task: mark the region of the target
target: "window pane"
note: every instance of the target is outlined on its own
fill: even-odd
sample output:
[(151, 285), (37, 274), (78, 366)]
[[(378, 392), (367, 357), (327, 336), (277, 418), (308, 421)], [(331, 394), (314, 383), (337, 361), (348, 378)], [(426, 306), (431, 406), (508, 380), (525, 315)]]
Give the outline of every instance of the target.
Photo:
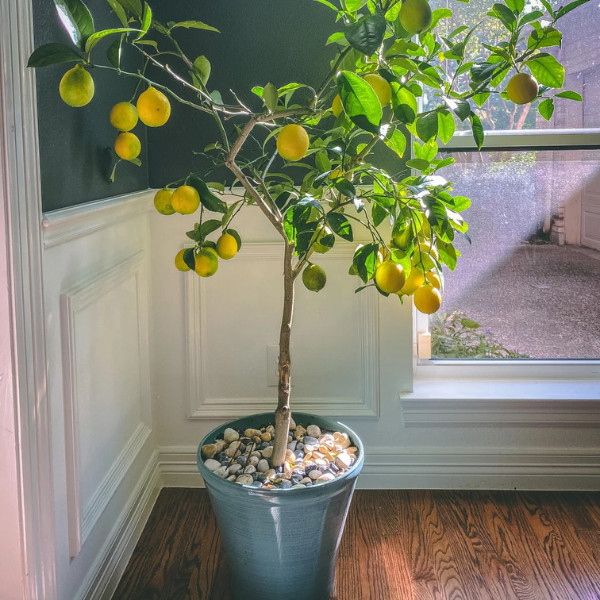
[[(474, 203), (465, 213), (472, 245), (459, 235), (454, 243), (462, 255), (455, 272), (446, 277), (442, 307), (438, 315), (431, 318), (433, 354), (445, 358), (486, 357), (511, 358), (510, 352), (536, 359), (600, 359), (600, 150), (581, 151), (564, 151), (455, 153), (456, 164), (444, 169), (446, 178), (454, 182), (454, 193), (470, 197)], [(444, 317), (458, 311), (458, 316)]]
[[(555, 56), (564, 65), (566, 73), (564, 89), (575, 91), (583, 97), (583, 103), (561, 98), (555, 99), (555, 113), (549, 122), (544, 119), (529, 104), (518, 106), (503, 100), (499, 94), (493, 94), (477, 113), (487, 130), (600, 128), (600, 45), (600, 7), (597, 2), (589, 2), (568, 14), (559, 21), (558, 25), (563, 34), (563, 44), (561, 48), (543, 48)], [(471, 27), (482, 21), (467, 46), (468, 60), (483, 60), (484, 55), (476, 52), (483, 49), (481, 43), (494, 44), (505, 37), (506, 30), (498, 20), (485, 16), (490, 4), (489, 0), (472, 0), (468, 3), (462, 3), (451, 0), (432, 0), (431, 5), (436, 8), (447, 7), (453, 11), (453, 18), (440, 20), (440, 33), (445, 36), (457, 27), (465, 24)], [(525, 13), (540, 8), (545, 11), (541, 4), (533, 0), (526, 3)], [(458, 82), (458, 91), (466, 91), (468, 87), (464, 76)], [(425, 101), (426, 106), (435, 106), (440, 100), (428, 97)], [(567, 3), (563, 0), (549, 0), (554, 8)], [(457, 129), (468, 129), (469, 122), (457, 122)], [(445, 61), (445, 66), (450, 70), (456, 66), (456, 61)], [(501, 88), (505, 86), (513, 72), (506, 77)]]

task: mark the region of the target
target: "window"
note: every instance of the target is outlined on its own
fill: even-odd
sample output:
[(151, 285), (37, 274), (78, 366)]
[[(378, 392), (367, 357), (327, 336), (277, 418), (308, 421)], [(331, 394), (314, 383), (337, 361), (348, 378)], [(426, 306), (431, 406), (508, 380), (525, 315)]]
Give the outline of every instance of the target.
[[(600, 9), (597, 3), (588, 3), (561, 20), (565, 43), (562, 48), (549, 48), (566, 68), (565, 89), (579, 93), (583, 102), (556, 98), (553, 116), (547, 121), (528, 105), (512, 106), (495, 93), (476, 110), (487, 132), (483, 150), (477, 153), (469, 130), (461, 133), (442, 151), (456, 160), (443, 174), (454, 183), (454, 192), (471, 198), (474, 204), (465, 212), (472, 244), (464, 240), (457, 244), (462, 256), (455, 272), (445, 279), (442, 310), (431, 318), (418, 314), (416, 322), (419, 369), (427, 369), (477, 359), (499, 360), (529, 364), (541, 360), (561, 360), (565, 368), (586, 369), (584, 362), (600, 360), (600, 176), (600, 49), (598, 28)], [(473, 0), (468, 4), (452, 3), (453, 19), (445, 20), (449, 32), (459, 23), (485, 21), (476, 31), (480, 42), (493, 43), (498, 32), (485, 16), (486, 2)], [(437, 1), (436, 7), (447, 6)]]

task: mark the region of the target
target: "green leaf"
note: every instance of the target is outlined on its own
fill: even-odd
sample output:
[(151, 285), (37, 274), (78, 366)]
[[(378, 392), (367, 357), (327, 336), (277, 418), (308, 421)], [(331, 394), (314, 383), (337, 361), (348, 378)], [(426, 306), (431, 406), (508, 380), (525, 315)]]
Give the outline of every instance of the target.
[(421, 171), (428, 169), (430, 165), (429, 161), (422, 159), (413, 159), (406, 162), (406, 166), (412, 169), (415, 169)]
[(463, 121), (470, 116), (471, 110), (470, 103), (466, 100), (462, 100), (446, 99), (446, 103), (451, 110), (458, 116), (461, 121)]
[(473, 136), (476, 143), (478, 149), (480, 150), (483, 144), (484, 138), (484, 131), (483, 126), (480, 119), (475, 113), (471, 113), (470, 118)]
[(92, 16), (85, 4), (80, 0), (54, 0), (57, 12), (62, 23), (74, 44), (78, 46), (83, 50), (86, 41), (94, 32), (94, 24)]
[(196, 57), (193, 63), (193, 67), (202, 85), (206, 86), (211, 74), (211, 65), (208, 59), (203, 55)]
[(120, 36), (117, 40), (116, 38), (107, 49), (107, 58), (113, 67), (118, 68), (119, 70), (120, 66), (122, 43), (124, 36)]
[(431, 23), (429, 29), (433, 30), (442, 18), (452, 18), (453, 14), (449, 8), (438, 8), (433, 10)]
[(270, 112), (275, 112), (278, 103), (279, 95), (277, 88), (274, 84), (268, 83), (263, 89), (262, 99), (265, 105)]
[(445, 263), (452, 272), (456, 268), (457, 260), (457, 254), (455, 249), (451, 244), (447, 244), (438, 239), (437, 249), (438, 248), (440, 262)]
[(58, 43), (51, 43), (38, 47), (31, 55), (26, 66), (37, 68), (58, 64), (72, 62), (80, 62), (83, 60), (81, 55), (77, 53), (74, 49), (64, 44)]
[(152, 11), (150, 7), (146, 1), (144, 3), (143, 15), (141, 21), (140, 31), (136, 39), (137, 40), (141, 39), (149, 30), (152, 23)]
[(456, 196), (451, 200), (452, 207), (455, 212), (462, 212), (470, 207), (472, 203), (470, 199), (466, 197), (462, 196)]
[(115, 13), (118, 18), (123, 26), (124, 27), (128, 27), (128, 21), (127, 16), (124, 9), (121, 5), (117, 0), (107, 0), (110, 6)]
[(451, 140), (454, 135), (455, 129), (455, 124), (453, 116), (450, 112), (445, 113), (439, 110), (438, 115), (438, 136), (445, 145)]
[(428, 142), (424, 143), (421, 145), (416, 141), (413, 142), (413, 155), (415, 159), (422, 159), (431, 162), (436, 156), (438, 152), (438, 145), (433, 138)]
[(565, 70), (563, 66), (551, 54), (544, 54), (536, 56), (525, 63), (539, 84), (555, 88), (561, 88), (564, 82)]
[(506, 6), (499, 3), (493, 5), (492, 13), (487, 13), (491, 16), (497, 16), (509, 31), (514, 31), (516, 24), (516, 17), (514, 13)]
[(214, 27), (210, 26), (203, 22), (195, 20), (189, 20), (171, 24), (169, 27), (169, 32), (176, 28), (197, 29), (209, 31), (213, 31), (219, 33), (221, 32)]
[(237, 243), (238, 251), (240, 250), (242, 246), (242, 242), (241, 238), (239, 234), (236, 230), (228, 228), (228, 229), (224, 230), (224, 233), (228, 233), (234, 237)]
[(525, 14), (519, 21), (518, 27), (521, 28), (526, 24), (536, 20), (544, 16), (544, 13), (541, 11), (532, 11), (532, 12)]
[(203, 222), (200, 228), (200, 232), (203, 239), (204, 238), (216, 230), (220, 228), (222, 224), (220, 220), (211, 219)]
[(183, 260), (186, 265), (192, 270), (196, 269), (195, 268), (195, 253), (193, 248), (189, 248), (184, 251), (183, 256)]
[(463, 326), (470, 329), (476, 329), (482, 326), (477, 322), (473, 320), (466, 318), (462, 318), (460, 321)]
[(205, 182), (195, 175), (191, 175), (189, 178), (189, 185), (193, 186), (198, 191), (202, 205), (208, 210), (213, 212), (226, 213), (228, 206), (211, 192)]
[(117, 0), (124, 10), (131, 15), (140, 19), (142, 16), (142, 7), (141, 0)]
[(355, 252), (353, 258), (353, 263), (360, 278), (366, 283), (372, 278), (375, 271), (379, 248), (378, 244), (374, 243), (370, 243), (359, 248)]
[(562, 98), (570, 99), (576, 101), (582, 102), (583, 100), (582, 96), (576, 92), (572, 91), (563, 91), (555, 95), (555, 97)]
[(389, 216), (389, 212), (379, 204), (376, 202), (374, 202), (371, 209), (373, 225), (377, 227)]
[(380, 14), (364, 16), (355, 23), (348, 25), (345, 29), (345, 36), (351, 46), (360, 52), (368, 56), (372, 55), (382, 44), (386, 28), (386, 19)]
[(571, 2), (565, 6), (557, 10), (555, 14), (555, 21), (561, 18), (579, 6), (587, 3), (590, 0), (576, 0)]
[(356, 74), (348, 71), (341, 71), (337, 76), (337, 86), (346, 115), (359, 127), (372, 133), (378, 133), (382, 117), (382, 111), (380, 102), (372, 87)]
[(406, 147), (406, 138), (404, 134), (397, 129), (393, 129), (388, 132), (383, 140), (385, 144), (397, 154), (401, 158), (403, 157)]
[(481, 108), (485, 103), (488, 99), (490, 95), (490, 92), (481, 92), (483, 93), (475, 94), (472, 98), (473, 100), (476, 105)]
[(540, 102), (538, 109), (540, 115), (549, 121), (554, 113), (554, 102), (552, 98), (548, 98)]
[(506, 5), (507, 5), (510, 10), (517, 13), (521, 13), (523, 10), (525, 6), (525, 0), (505, 0)]
[(562, 33), (553, 27), (546, 27), (541, 29), (534, 29), (529, 36), (527, 45), (529, 49), (538, 49), (548, 47), (560, 46), (562, 42)]
[(356, 190), (353, 184), (349, 181), (344, 178), (340, 178), (342, 179), (337, 180), (334, 185), (337, 190), (345, 196), (353, 199), (356, 195)]
[(423, 141), (427, 141), (438, 134), (438, 115), (437, 111), (435, 111), (418, 118), (416, 125), (417, 136)]
[(412, 92), (408, 89), (395, 82), (392, 82), (392, 107), (395, 118), (404, 123), (409, 124), (413, 123), (418, 112), (418, 106), (416, 98)]
[(393, 23), (398, 17), (402, 6), (402, 2), (398, 1), (388, 10), (386, 11), (385, 16), (386, 20)]
[(129, 28), (118, 28), (114, 29), (103, 30), (95, 33), (88, 38), (85, 44), (85, 51), (88, 55), (94, 47), (104, 38), (111, 35), (118, 34), (122, 34), (129, 33), (136, 30)]
[(340, 237), (348, 241), (353, 241), (353, 233), (351, 225), (347, 218), (343, 214), (335, 212), (330, 212), (327, 216), (327, 221), (332, 230)]
[(319, 150), (315, 155), (315, 164), (320, 173), (323, 173), (331, 171), (332, 166), (326, 150)]

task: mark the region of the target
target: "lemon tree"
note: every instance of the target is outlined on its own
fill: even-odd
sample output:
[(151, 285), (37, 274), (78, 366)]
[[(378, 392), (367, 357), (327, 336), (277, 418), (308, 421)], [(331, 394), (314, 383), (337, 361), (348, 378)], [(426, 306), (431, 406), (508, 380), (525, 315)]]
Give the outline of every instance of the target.
[[(492, 0), (484, 16), (495, 29), (494, 41), (476, 49), (478, 23), (445, 30), (441, 24), (454, 21), (452, 6), (432, 10), (427, 0), (317, 0), (331, 10), (331, 36), (322, 43), (335, 49), (335, 55), (321, 71), (328, 73), (321, 82), (290, 82), (277, 86), (267, 80), (251, 89), (263, 106), (253, 112), (241, 93), (215, 89), (211, 82), (210, 37), (220, 32), (201, 20), (160, 22), (145, 0), (108, 0), (116, 21), (114, 28), (97, 30), (94, 18), (82, 0), (54, 0), (72, 43), (52, 42), (34, 50), (28, 66), (66, 69), (58, 90), (69, 106), (93, 106), (94, 73), (102, 70), (139, 81), (132, 99), (116, 98), (110, 121), (119, 132), (114, 152), (125, 163), (139, 164), (135, 114), (146, 128), (167, 125), (174, 103), (183, 103), (203, 125), (215, 125), (218, 136), (202, 153), (212, 162), (210, 173), (226, 168), (238, 186), (209, 180), (206, 173), (185, 173), (155, 194), (155, 207), (162, 215), (194, 215), (192, 229), (184, 217), (186, 241), (173, 250), (176, 269), (207, 278), (217, 273), (220, 260), (233, 260), (242, 247), (241, 235), (232, 227), (239, 212), (248, 206), (257, 207), (282, 239), (284, 294), (280, 334), (279, 379), (272, 464), (276, 467), (284, 462), (290, 413), (290, 341), (296, 280), (300, 279), (309, 290), (328, 294), (326, 270), (310, 261), (344, 242), (355, 244), (348, 272), (360, 280), (357, 291), (365, 289), (396, 301), (412, 301), (418, 311), (431, 315), (441, 308), (444, 277), (454, 270), (460, 257), (454, 240), (469, 236), (464, 214), (472, 201), (456, 193), (442, 171), (454, 160), (438, 156), (438, 144), (450, 142), (459, 122), (469, 127), (478, 148), (482, 148), (485, 132), (476, 110), (491, 94), (499, 94), (503, 100), (537, 108), (544, 118), (550, 119), (556, 103), (582, 100), (578, 93), (562, 89), (566, 72), (551, 50), (561, 45), (560, 19), (588, 0), (573, 0), (555, 9), (548, 1)], [(177, 38), (183, 29), (202, 33), (192, 55), (185, 53)], [(138, 54), (144, 67), (130, 72), (120, 58), (127, 52)], [(386, 170), (378, 157), (380, 147), (395, 156), (397, 168)], [(177, 151), (176, 134), (167, 152)]]

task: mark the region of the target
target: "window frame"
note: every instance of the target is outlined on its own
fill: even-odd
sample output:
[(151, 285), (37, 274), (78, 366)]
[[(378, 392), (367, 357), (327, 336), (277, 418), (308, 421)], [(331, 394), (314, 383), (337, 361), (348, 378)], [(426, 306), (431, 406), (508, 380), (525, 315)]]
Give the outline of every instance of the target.
[[(569, 381), (575, 381), (595, 379), (600, 381), (600, 359), (436, 359), (419, 357), (419, 346), (420, 338), (426, 340), (429, 333), (429, 316), (415, 311), (413, 305), (413, 372), (415, 380), (430, 379), (464, 379), (485, 378), (499, 380), (522, 379), (547, 379)], [(542, 129), (485, 131), (485, 136), (481, 151), (532, 151), (600, 149), (600, 128), (584, 128), (580, 129)], [(440, 153), (465, 152), (477, 152), (471, 131), (460, 131), (448, 143), (439, 147)], [(411, 136), (411, 141), (417, 139)]]

